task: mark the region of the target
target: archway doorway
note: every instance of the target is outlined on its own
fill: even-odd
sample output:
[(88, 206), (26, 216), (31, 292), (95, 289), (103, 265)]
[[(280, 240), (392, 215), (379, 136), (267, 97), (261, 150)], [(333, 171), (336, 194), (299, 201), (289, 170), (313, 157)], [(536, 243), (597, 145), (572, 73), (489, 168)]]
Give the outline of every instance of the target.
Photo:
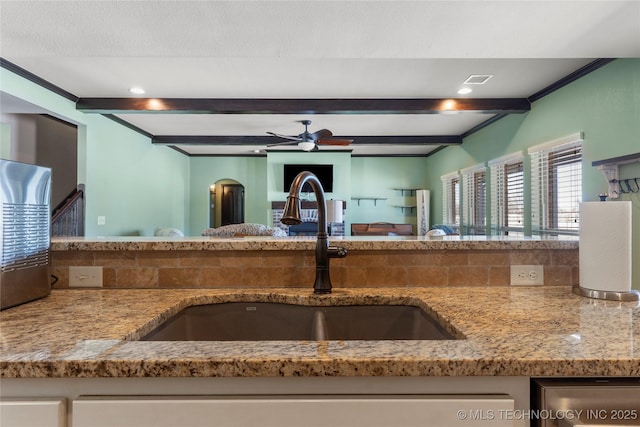
[(244, 223), (244, 186), (239, 182), (232, 179), (220, 179), (210, 186), (210, 227), (215, 228), (225, 225)]

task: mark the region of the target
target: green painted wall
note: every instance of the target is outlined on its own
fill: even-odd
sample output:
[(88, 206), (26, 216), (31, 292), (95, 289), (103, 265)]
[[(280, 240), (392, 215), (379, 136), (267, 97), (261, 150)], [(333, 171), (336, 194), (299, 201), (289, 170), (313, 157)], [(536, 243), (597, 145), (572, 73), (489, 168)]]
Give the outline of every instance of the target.
[[(151, 236), (156, 227), (175, 227), (186, 233), (188, 222), (189, 202), (188, 198), (189, 180), (189, 161), (185, 156), (166, 147), (153, 146), (148, 138), (133, 132), (126, 128), (105, 119), (87, 126), (87, 216), (87, 235), (136, 235)], [(97, 216), (106, 216), (106, 225), (97, 226)]]
[[(268, 191), (269, 189), (268, 197), (269, 201), (284, 201), (288, 193), (289, 189), (284, 187), (283, 181), (284, 167), (285, 164), (334, 164), (334, 175), (333, 192), (325, 194), (325, 199), (348, 200), (351, 196), (351, 158), (350, 153), (342, 153), (332, 152), (328, 153), (318, 152), (270, 152), (267, 156), (268, 169), (267, 173)], [(309, 198), (315, 200), (315, 198), (311, 197)]]
[[(268, 162), (268, 170), (267, 179), (269, 187), (269, 204), (273, 201), (285, 201), (288, 194), (289, 188), (284, 188), (283, 178), (285, 164), (334, 164), (333, 173), (334, 177), (333, 186), (333, 191), (325, 194), (325, 199), (343, 200), (349, 203), (351, 195), (352, 184), (351, 177), (351, 158), (350, 153), (342, 153), (334, 152), (330, 153), (316, 152), (276, 152), (268, 154), (267, 158)], [(347, 230), (350, 223), (349, 213), (345, 218)], [(309, 193), (309, 200), (316, 200), (315, 195)], [(347, 212), (349, 212), (350, 205), (347, 205)]]
[[(99, 115), (79, 113), (73, 103), (2, 68), (1, 90), (47, 110), (54, 116), (78, 125), (78, 182), (86, 185), (86, 236), (152, 235), (155, 227), (177, 227), (189, 235), (199, 235), (209, 224), (208, 193), (210, 185), (220, 179), (234, 179), (245, 185), (245, 221), (271, 225), (271, 201), (284, 201), (287, 193), (282, 187), (283, 164), (288, 163), (303, 163), (334, 164), (335, 191), (327, 194), (327, 198), (346, 200), (348, 207), (346, 219), (348, 230), (351, 222), (367, 222), (382, 221), (415, 224), (415, 211), (403, 211), (389, 205), (403, 203), (400, 194), (391, 188), (420, 187), (425, 183), (424, 158), (351, 158), (349, 153), (303, 153), (299, 152), (269, 153), (267, 157), (187, 157), (166, 147), (152, 145), (149, 139)], [(9, 152), (10, 127), (2, 123), (0, 145), (2, 153)], [(362, 201), (360, 207), (351, 197), (368, 195), (389, 198), (375, 206), (369, 201)], [(106, 216), (106, 225), (97, 225), (97, 216)]]
[[(352, 158), (349, 153), (339, 153), (273, 152), (264, 157), (259, 158), (247, 157), (191, 157), (190, 235), (198, 235), (209, 225), (208, 196), (209, 186), (220, 179), (233, 179), (245, 185), (245, 221), (272, 225), (271, 202), (285, 200), (288, 193), (283, 187), (283, 164), (334, 164), (334, 191), (326, 194), (326, 199), (344, 200), (347, 204), (345, 222), (348, 231), (352, 222), (374, 222), (378, 221), (415, 224), (416, 218), (415, 209), (403, 211), (391, 205), (412, 201), (405, 192), (404, 198), (395, 188), (424, 188), (426, 177), (424, 166), (425, 158)], [(373, 201), (363, 200), (359, 204), (351, 198), (356, 196), (388, 198), (374, 205)], [(316, 200), (312, 194), (308, 198)]]
[[(422, 186), (425, 181), (424, 172), (424, 158), (400, 158), (352, 157), (350, 153), (313, 153), (289, 152), (285, 153), (269, 153), (267, 180), (269, 184), (269, 201), (285, 201), (287, 193), (283, 187), (284, 164), (333, 164), (333, 193), (326, 193), (326, 199), (344, 200), (347, 205), (345, 217), (345, 229), (348, 235), (352, 223), (377, 221), (415, 224), (416, 220), (415, 210), (402, 213), (401, 209), (392, 207), (392, 203), (401, 203), (400, 192), (391, 189), (396, 188), (414, 188)], [(362, 200), (359, 205), (352, 197), (366, 197), (389, 198), (384, 201), (378, 201), (376, 205), (371, 200)], [(316, 199), (311, 195), (311, 200)]]
[[(167, 147), (153, 146), (149, 139), (100, 115), (83, 113), (76, 110), (74, 103), (2, 68), (0, 72), (0, 90), (47, 110), (54, 116), (78, 126), (78, 182), (86, 185), (86, 236), (152, 235), (155, 227), (175, 227), (185, 231), (188, 223), (189, 158)], [(7, 152), (5, 138), (11, 134), (2, 126), (2, 153)], [(97, 216), (106, 216), (106, 225), (97, 226)]]
[[(137, 234), (150, 235), (156, 226), (181, 228), (189, 235), (199, 235), (208, 225), (208, 188), (218, 179), (229, 178), (244, 183), (246, 191), (246, 222), (271, 223), (270, 201), (285, 200), (286, 194), (282, 186), (282, 166), (286, 163), (334, 163), (335, 191), (326, 197), (348, 201), (346, 223), (383, 221), (415, 223), (415, 213), (391, 206), (402, 203), (401, 195), (394, 188), (421, 187), (431, 190), (431, 224), (442, 222), (441, 175), (520, 150), (580, 131), (584, 132), (583, 191), (585, 200), (594, 200), (596, 194), (607, 191), (603, 174), (591, 166), (592, 161), (640, 152), (640, 59), (622, 59), (613, 62), (534, 103), (529, 113), (507, 117), (468, 137), (461, 146), (448, 148), (428, 158), (352, 158), (346, 153), (270, 153), (267, 157), (253, 158), (245, 157), (189, 158), (166, 147), (154, 147), (148, 139), (101, 116), (77, 112), (74, 104), (4, 69), (0, 69), (0, 90), (48, 110), (55, 116), (78, 125), (78, 181), (87, 185), (87, 236)], [(640, 201), (634, 195), (633, 224), (635, 232), (633, 241), (634, 259), (640, 259)], [(621, 178), (640, 177), (640, 163), (621, 166)], [(0, 130), (0, 153), (7, 153), (10, 130), (3, 124)], [(388, 198), (374, 206), (372, 201), (361, 200), (360, 206), (350, 198), (373, 196)], [(640, 288), (640, 268), (634, 271), (634, 287)], [(96, 226), (97, 215), (107, 216), (106, 226)]]
[(387, 199), (382, 201), (362, 200), (358, 203), (355, 199), (351, 201), (348, 215), (353, 223), (366, 223), (382, 221), (396, 223), (409, 223), (414, 225), (414, 233), (416, 224), (416, 209), (402, 209), (396, 206), (415, 204), (415, 193), (401, 192), (398, 188), (414, 188), (429, 189), (426, 182), (425, 158), (416, 157), (401, 158), (357, 157), (352, 159), (352, 197), (381, 197)]
[[(619, 59), (533, 103), (531, 111), (525, 114), (506, 117), (465, 139), (461, 146), (450, 147), (428, 158), (426, 164), (428, 186), (433, 189), (431, 210), (432, 222), (442, 221), (442, 191), (439, 176), (479, 163), (521, 150), (525, 153), (525, 167), (528, 171), (527, 148), (580, 131), (584, 131), (583, 158), (583, 201), (597, 200), (597, 193), (607, 192), (606, 181), (602, 172), (591, 166), (591, 162), (640, 152), (640, 59)], [(633, 211), (633, 255), (635, 260), (640, 259), (640, 201), (636, 195)], [(639, 177), (638, 164), (621, 167), (621, 174), (625, 177)], [(640, 289), (640, 267), (634, 270), (634, 287)]]
[(267, 161), (266, 157), (191, 157), (190, 162), (189, 229), (188, 234), (197, 236), (201, 234), (204, 229), (209, 227), (209, 187), (220, 179), (233, 179), (245, 186), (245, 222), (252, 223), (269, 224), (271, 219), (270, 206), (266, 197), (268, 188), (266, 179)]

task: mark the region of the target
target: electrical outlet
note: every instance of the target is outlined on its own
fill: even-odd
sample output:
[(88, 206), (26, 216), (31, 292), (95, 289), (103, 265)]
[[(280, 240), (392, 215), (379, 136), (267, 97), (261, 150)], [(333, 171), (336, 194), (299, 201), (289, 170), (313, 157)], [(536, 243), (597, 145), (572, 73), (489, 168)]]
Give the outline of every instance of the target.
[(103, 266), (71, 266), (69, 269), (69, 287), (103, 287)]
[(543, 285), (544, 281), (544, 271), (542, 265), (511, 265), (510, 274), (510, 283), (512, 286), (521, 285)]

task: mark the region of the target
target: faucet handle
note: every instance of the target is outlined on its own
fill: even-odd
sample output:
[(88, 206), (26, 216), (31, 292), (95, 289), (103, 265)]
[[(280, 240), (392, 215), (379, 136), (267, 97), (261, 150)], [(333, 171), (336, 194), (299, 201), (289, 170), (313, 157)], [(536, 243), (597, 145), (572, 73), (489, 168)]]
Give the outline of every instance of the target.
[(329, 246), (328, 250), (328, 254), (330, 258), (343, 258), (347, 256), (347, 249), (343, 247), (337, 246)]

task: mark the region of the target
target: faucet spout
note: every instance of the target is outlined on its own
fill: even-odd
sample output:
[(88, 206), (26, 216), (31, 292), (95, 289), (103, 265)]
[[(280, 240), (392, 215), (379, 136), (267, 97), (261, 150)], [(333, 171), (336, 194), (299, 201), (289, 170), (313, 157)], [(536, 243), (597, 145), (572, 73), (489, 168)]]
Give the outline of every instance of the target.
[(326, 201), (324, 191), (318, 178), (311, 172), (305, 171), (298, 174), (294, 179), (292, 183), (281, 220), (282, 224), (291, 225), (299, 224), (302, 222), (300, 212), (300, 191), (305, 183), (309, 182), (317, 200), (318, 218), (318, 226), (316, 248), (315, 252), (316, 264), (316, 275), (314, 285), (314, 293), (319, 294), (324, 294), (331, 293), (332, 287), (330, 276), (329, 263), (330, 258), (344, 258), (347, 254), (347, 250), (342, 247), (334, 247), (329, 245), (328, 236), (328, 227)]

